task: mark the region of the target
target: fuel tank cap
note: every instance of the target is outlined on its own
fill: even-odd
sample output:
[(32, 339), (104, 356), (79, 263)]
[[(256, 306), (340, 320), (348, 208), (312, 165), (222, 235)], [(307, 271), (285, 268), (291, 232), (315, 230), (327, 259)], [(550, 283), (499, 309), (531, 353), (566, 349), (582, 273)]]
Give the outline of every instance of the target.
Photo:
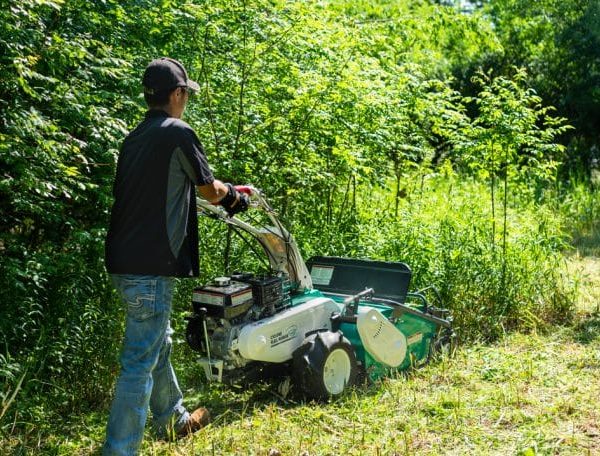
[(228, 286), (231, 282), (231, 281), (230, 277), (216, 277), (214, 280), (214, 284), (217, 286), (223, 287)]

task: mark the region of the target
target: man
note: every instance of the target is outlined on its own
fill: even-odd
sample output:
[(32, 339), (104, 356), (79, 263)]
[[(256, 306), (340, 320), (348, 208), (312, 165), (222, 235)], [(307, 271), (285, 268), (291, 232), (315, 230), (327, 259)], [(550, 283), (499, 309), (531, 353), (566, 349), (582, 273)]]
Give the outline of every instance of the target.
[(198, 138), (190, 126), (181, 119), (191, 92), (199, 90), (198, 84), (189, 79), (183, 64), (173, 59), (161, 58), (150, 62), (143, 76), (144, 96), (149, 108), (144, 120), (127, 136), (120, 150), (113, 192), (115, 198), (106, 243), (106, 266), (114, 285), (127, 308), (126, 326), (121, 361), (121, 368), (110, 413), (104, 455), (136, 455), (141, 443), (149, 407), (155, 429), (165, 437), (181, 437), (199, 429), (209, 422), (209, 412), (203, 407), (190, 413), (182, 406), (182, 394), (170, 361), (172, 331), (169, 322), (175, 277), (196, 277), (199, 273), (195, 188), (208, 201), (221, 205), (232, 215), (247, 208), (247, 196), (238, 192), (233, 186), (214, 179)]

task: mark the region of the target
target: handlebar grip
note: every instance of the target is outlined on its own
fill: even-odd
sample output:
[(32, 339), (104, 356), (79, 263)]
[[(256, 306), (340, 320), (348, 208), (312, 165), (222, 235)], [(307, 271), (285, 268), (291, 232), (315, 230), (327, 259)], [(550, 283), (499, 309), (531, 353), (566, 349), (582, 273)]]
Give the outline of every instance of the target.
[(248, 196), (252, 195), (252, 189), (250, 186), (242, 185), (237, 185), (233, 187), (238, 191), (238, 192), (247, 194)]

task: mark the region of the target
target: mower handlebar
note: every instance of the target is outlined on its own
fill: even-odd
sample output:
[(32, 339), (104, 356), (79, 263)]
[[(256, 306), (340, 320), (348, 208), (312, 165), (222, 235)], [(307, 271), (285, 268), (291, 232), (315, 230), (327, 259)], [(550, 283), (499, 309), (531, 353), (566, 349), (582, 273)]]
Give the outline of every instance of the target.
[[(232, 187), (240, 194), (245, 194), (249, 199), (249, 206), (254, 207), (269, 207), (262, 195), (262, 191), (251, 185), (236, 185)], [(208, 211), (214, 215), (218, 215), (225, 210), (221, 207), (219, 202), (209, 202), (203, 199), (197, 198), (197, 206), (205, 210), (207, 206), (211, 206), (215, 208)]]
[(249, 185), (237, 185), (233, 187), (238, 191), (238, 192), (247, 194), (249, 196), (255, 193), (255, 188)]

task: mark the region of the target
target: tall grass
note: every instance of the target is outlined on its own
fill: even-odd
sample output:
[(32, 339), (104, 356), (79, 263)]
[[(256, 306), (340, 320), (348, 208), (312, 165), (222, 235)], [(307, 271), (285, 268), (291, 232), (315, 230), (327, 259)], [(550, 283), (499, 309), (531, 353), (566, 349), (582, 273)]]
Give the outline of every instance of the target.
[[(562, 196), (543, 203), (525, 198), (513, 199), (507, 207), (506, 251), (492, 247), (492, 218), (487, 184), (459, 176), (451, 172), (423, 176), (417, 173), (410, 177), (405, 197), (399, 200), (396, 215), (396, 199), (391, 191), (363, 184), (357, 188), (356, 212), (328, 224), (321, 218), (293, 218), (284, 221), (296, 237), (306, 259), (312, 255), (333, 255), (407, 262), (413, 272), (412, 290), (434, 284), (440, 291), (445, 305), (452, 310), (457, 331), (462, 341), (493, 340), (510, 330), (543, 331), (548, 325), (570, 321), (577, 290), (566, 274), (562, 252), (568, 245), (573, 225), (589, 226), (598, 216), (598, 195), (582, 185), (564, 190)], [(75, 376), (63, 375), (53, 380), (43, 395), (59, 400), (58, 406), (33, 393), (39, 390), (39, 379), (30, 371), (22, 384), (23, 369), (13, 369), (10, 359), (0, 359), (0, 373), (6, 382), (2, 394), (3, 430), (19, 429), (20, 425), (33, 429), (40, 421), (59, 420), (63, 410), (76, 410), (78, 404), (102, 403), (111, 381), (107, 372), (116, 367), (117, 354), (115, 350), (113, 360), (102, 359), (103, 370), (95, 369), (89, 372), (103, 373), (97, 378), (80, 383)], [(223, 224), (201, 219), (201, 282), (224, 273), (227, 229)], [(182, 343), (185, 323), (182, 316), (190, 310), (191, 289), (198, 281), (180, 281), (175, 302), (173, 323), (177, 339)], [(260, 268), (261, 263), (245, 243), (233, 235), (229, 254), (230, 270)], [(111, 334), (110, 340), (120, 340), (117, 321), (103, 324)], [(193, 363), (189, 351), (180, 348), (177, 356), (182, 364)], [(19, 388), (27, 390), (13, 401), (12, 394)], [(27, 404), (19, 403), (19, 397), (27, 397)], [(497, 232), (496, 246), (503, 233)], [(105, 302), (103, 308), (117, 305)], [(89, 358), (94, 359), (92, 346)]]
[[(396, 214), (396, 203), (387, 191), (374, 193), (372, 188), (363, 188), (360, 209), (354, 224), (347, 226), (327, 226), (317, 223), (298, 233), (306, 250), (312, 254), (328, 254), (406, 262), (413, 271), (413, 289), (434, 285), (439, 289), (445, 305), (452, 310), (461, 338), (465, 340), (492, 340), (512, 329), (540, 330), (550, 324), (569, 321), (572, 316), (576, 290), (566, 276), (564, 261), (561, 252), (568, 244), (569, 234), (566, 212), (556, 211), (555, 202), (539, 203), (522, 198), (507, 205), (505, 233), (495, 230), (489, 202), (487, 184), (448, 173), (443, 175), (433, 174), (414, 187), (400, 203)], [(500, 249), (493, 247), (501, 244), (506, 233), (506, 248)], [(585, 203), (569, 211), (582, 211)], [(415, 174), (412, 181), (420, 182), (419, 176)]]
[(573, 238), (573, 244), (579, 253), (585, 256), (600, 256), (600, 186), (597, 182), (594, 187), (590, 188), (589, 184), (575, 181), (568, 184), (562, 191), (563, 196), (559, 208), (560, 212), (569, 232)]

